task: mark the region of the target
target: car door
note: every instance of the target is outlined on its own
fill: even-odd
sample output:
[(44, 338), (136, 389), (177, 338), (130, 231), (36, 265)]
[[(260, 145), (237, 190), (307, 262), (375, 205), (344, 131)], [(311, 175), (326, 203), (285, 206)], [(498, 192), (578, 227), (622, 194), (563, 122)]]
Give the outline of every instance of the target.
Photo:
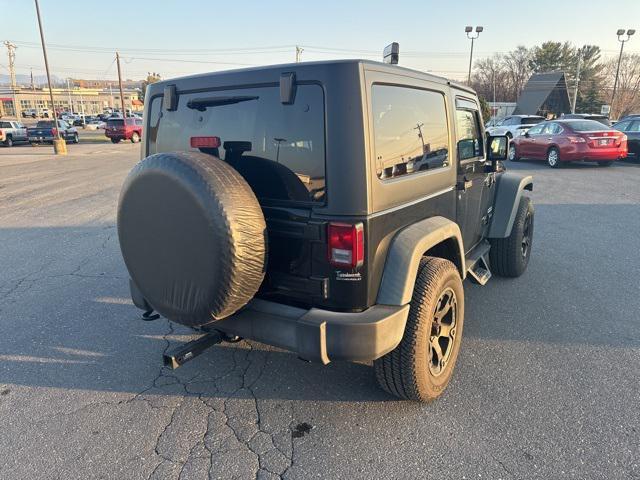
[(486, 229), (490, 215), (489, 208), (493, 200), (495, 174), (485, 172), (485, 151), (479, 110), (475, 101), (468, 99), (456, 98), (456, 126), (458, 169), (457, 174), (457, 209), (456, 218), (462, 233), (465, 252), (469, 252), (482, 239)]
[(636, 159), (640, 159), (640, 119), (631, 121), (629, 125), (624, 132), (627, 136), (628, 140), (628, 147), (629, 153), (633, 155)]
[(521, 143), (520, 156), (522, 157), (538, 159), (538, 146), (541, 140), (542, 132), (546, 124), (539, 124), (531, 128), (530, 128), (522, 138)]

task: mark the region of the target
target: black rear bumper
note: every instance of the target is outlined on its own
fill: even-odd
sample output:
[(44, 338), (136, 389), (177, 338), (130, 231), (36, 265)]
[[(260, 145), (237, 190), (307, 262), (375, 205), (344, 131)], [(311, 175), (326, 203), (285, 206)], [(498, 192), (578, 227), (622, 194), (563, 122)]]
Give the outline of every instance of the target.
[[(254, 299), (244, 308), (233, 315), (207, 326), (226, 333), (261, 342), (295, 352), (302, 358), (326, 364), (334, 360), (361, 361), (370, 361), (378, 358), (394, 349), (402, 338), (410, 306), (375, 305), (358, 313), (337, 312), (312, 308), (308, 310), (258, 299)], [(137, 307), (147, 310), (149, 306), (131, 281), (131, 292), (134, 303)]]

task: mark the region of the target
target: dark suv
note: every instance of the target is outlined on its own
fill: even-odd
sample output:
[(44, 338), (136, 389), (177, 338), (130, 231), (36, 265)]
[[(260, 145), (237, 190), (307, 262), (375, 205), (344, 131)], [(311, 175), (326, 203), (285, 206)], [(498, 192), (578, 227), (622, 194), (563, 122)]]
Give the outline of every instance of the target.
[[(478, 99), (472, 89), (429, 74), (371, 61), (334, 61), (292, 64), (200, 75), (151, 84), (147, 89), (142, 159), (124, 182), (118, 210), (118, 230), (123, 256), (131, 277), (132, 300), (149, 318), (154, 309), (170, 320), (202, 330), (215, 340), (249, 338), (296, 352), (301, 358), (326, 363), (335, 360), (372, 361), (380, 385), (390, 393), (406, 399), (430, 400), (439, 396), (448, 383), (459, 351), (464, 319), (463, 280), (468, 276), (483, 285), (491, 275), (518, 276), (525, 271), (530, 257), (534, 215), (532, 203), (523, 191), (532, 189), (532, 179), (503, 172), (500, 160), (507, 158), (508, 137), (484, 137)], [(170, 360), (175, 367), (203, 349), (202, 342)]]

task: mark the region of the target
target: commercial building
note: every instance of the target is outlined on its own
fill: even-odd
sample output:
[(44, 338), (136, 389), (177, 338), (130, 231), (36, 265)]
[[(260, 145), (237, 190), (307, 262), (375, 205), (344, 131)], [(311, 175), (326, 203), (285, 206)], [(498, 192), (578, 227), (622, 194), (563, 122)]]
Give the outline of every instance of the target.
[[(102, 113), (106, 110), (121, 108), (120, 94), (118, 88), (92, 88), (72, 87), (68, 89), (64, 88), (53, 88), (53, 99), (54, 103), (52, 107), (48, 89), (40, 88), (17, 87), (14, 92), (10, 87), (0, 88), (0, 117), (6, 117), (21, 116), (22, 112), (35, 110), (39, 114), (45, 109), (52, 111), (53, 106), (57, 112), (72, 112), (90, 115)], [(143, 103), (140, 99), (141, 90), (132, 88), (123, 89), (126, 110), (139, 111), (143, 110)], [(17, 103), (17, 113), (14, 103), (14, 99)]]

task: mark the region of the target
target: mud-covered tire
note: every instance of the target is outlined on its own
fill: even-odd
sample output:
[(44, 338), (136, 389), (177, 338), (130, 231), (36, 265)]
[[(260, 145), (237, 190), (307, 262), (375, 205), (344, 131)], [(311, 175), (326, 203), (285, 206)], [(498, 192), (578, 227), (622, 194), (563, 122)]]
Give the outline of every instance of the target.
[(238, 172), (229, 165), (213, 156), (197, 152), (176, 152), (151, 155), (140, 162), (130, 173), (123, 185), (118, 208), (118, 233), (123, 257), (132, 279), (148, 303), (161, 314), (171, 320), (189, 326), (203, 325), (230, 316), (253, 298), (263, 280), (267, 253), (265, 220), (259, 203), (250, 187)]
[(530, 259), (532, 245), (534, 226), (534, 210), (533, 205), (529, 197), (522, 196), (519, 203), (518, 208), (512, 229), (510, 235), (505, 238), (490, 239), (491, 249), (489, 254), (492, 273), (505, 277), (517, 277), (523, 274), (527, 267)]
[[(382, 389), (399, 398), (417, 401), (432, 401), (441, 395), (449, 382), (455, 366), (460, 347), (464, 323), (464, 294), (462, 282), (458, 270), (452, 262), (438, 257), (424, 257), (420, 263), (403, 337), (400, 343), (393, 351), (374, 361), (374, 368), (377, 380)], [(434, 372), (433, 363), (436, 358), (432, 347), (435, 329), (436, 315), (444, 295), (452, 295), (454, 300), (453, 321), (453, 338), (447, 345), (446, 362), (439, 372)], [(438, 335), (442, 328), (443, 322), (438, 329)]]

